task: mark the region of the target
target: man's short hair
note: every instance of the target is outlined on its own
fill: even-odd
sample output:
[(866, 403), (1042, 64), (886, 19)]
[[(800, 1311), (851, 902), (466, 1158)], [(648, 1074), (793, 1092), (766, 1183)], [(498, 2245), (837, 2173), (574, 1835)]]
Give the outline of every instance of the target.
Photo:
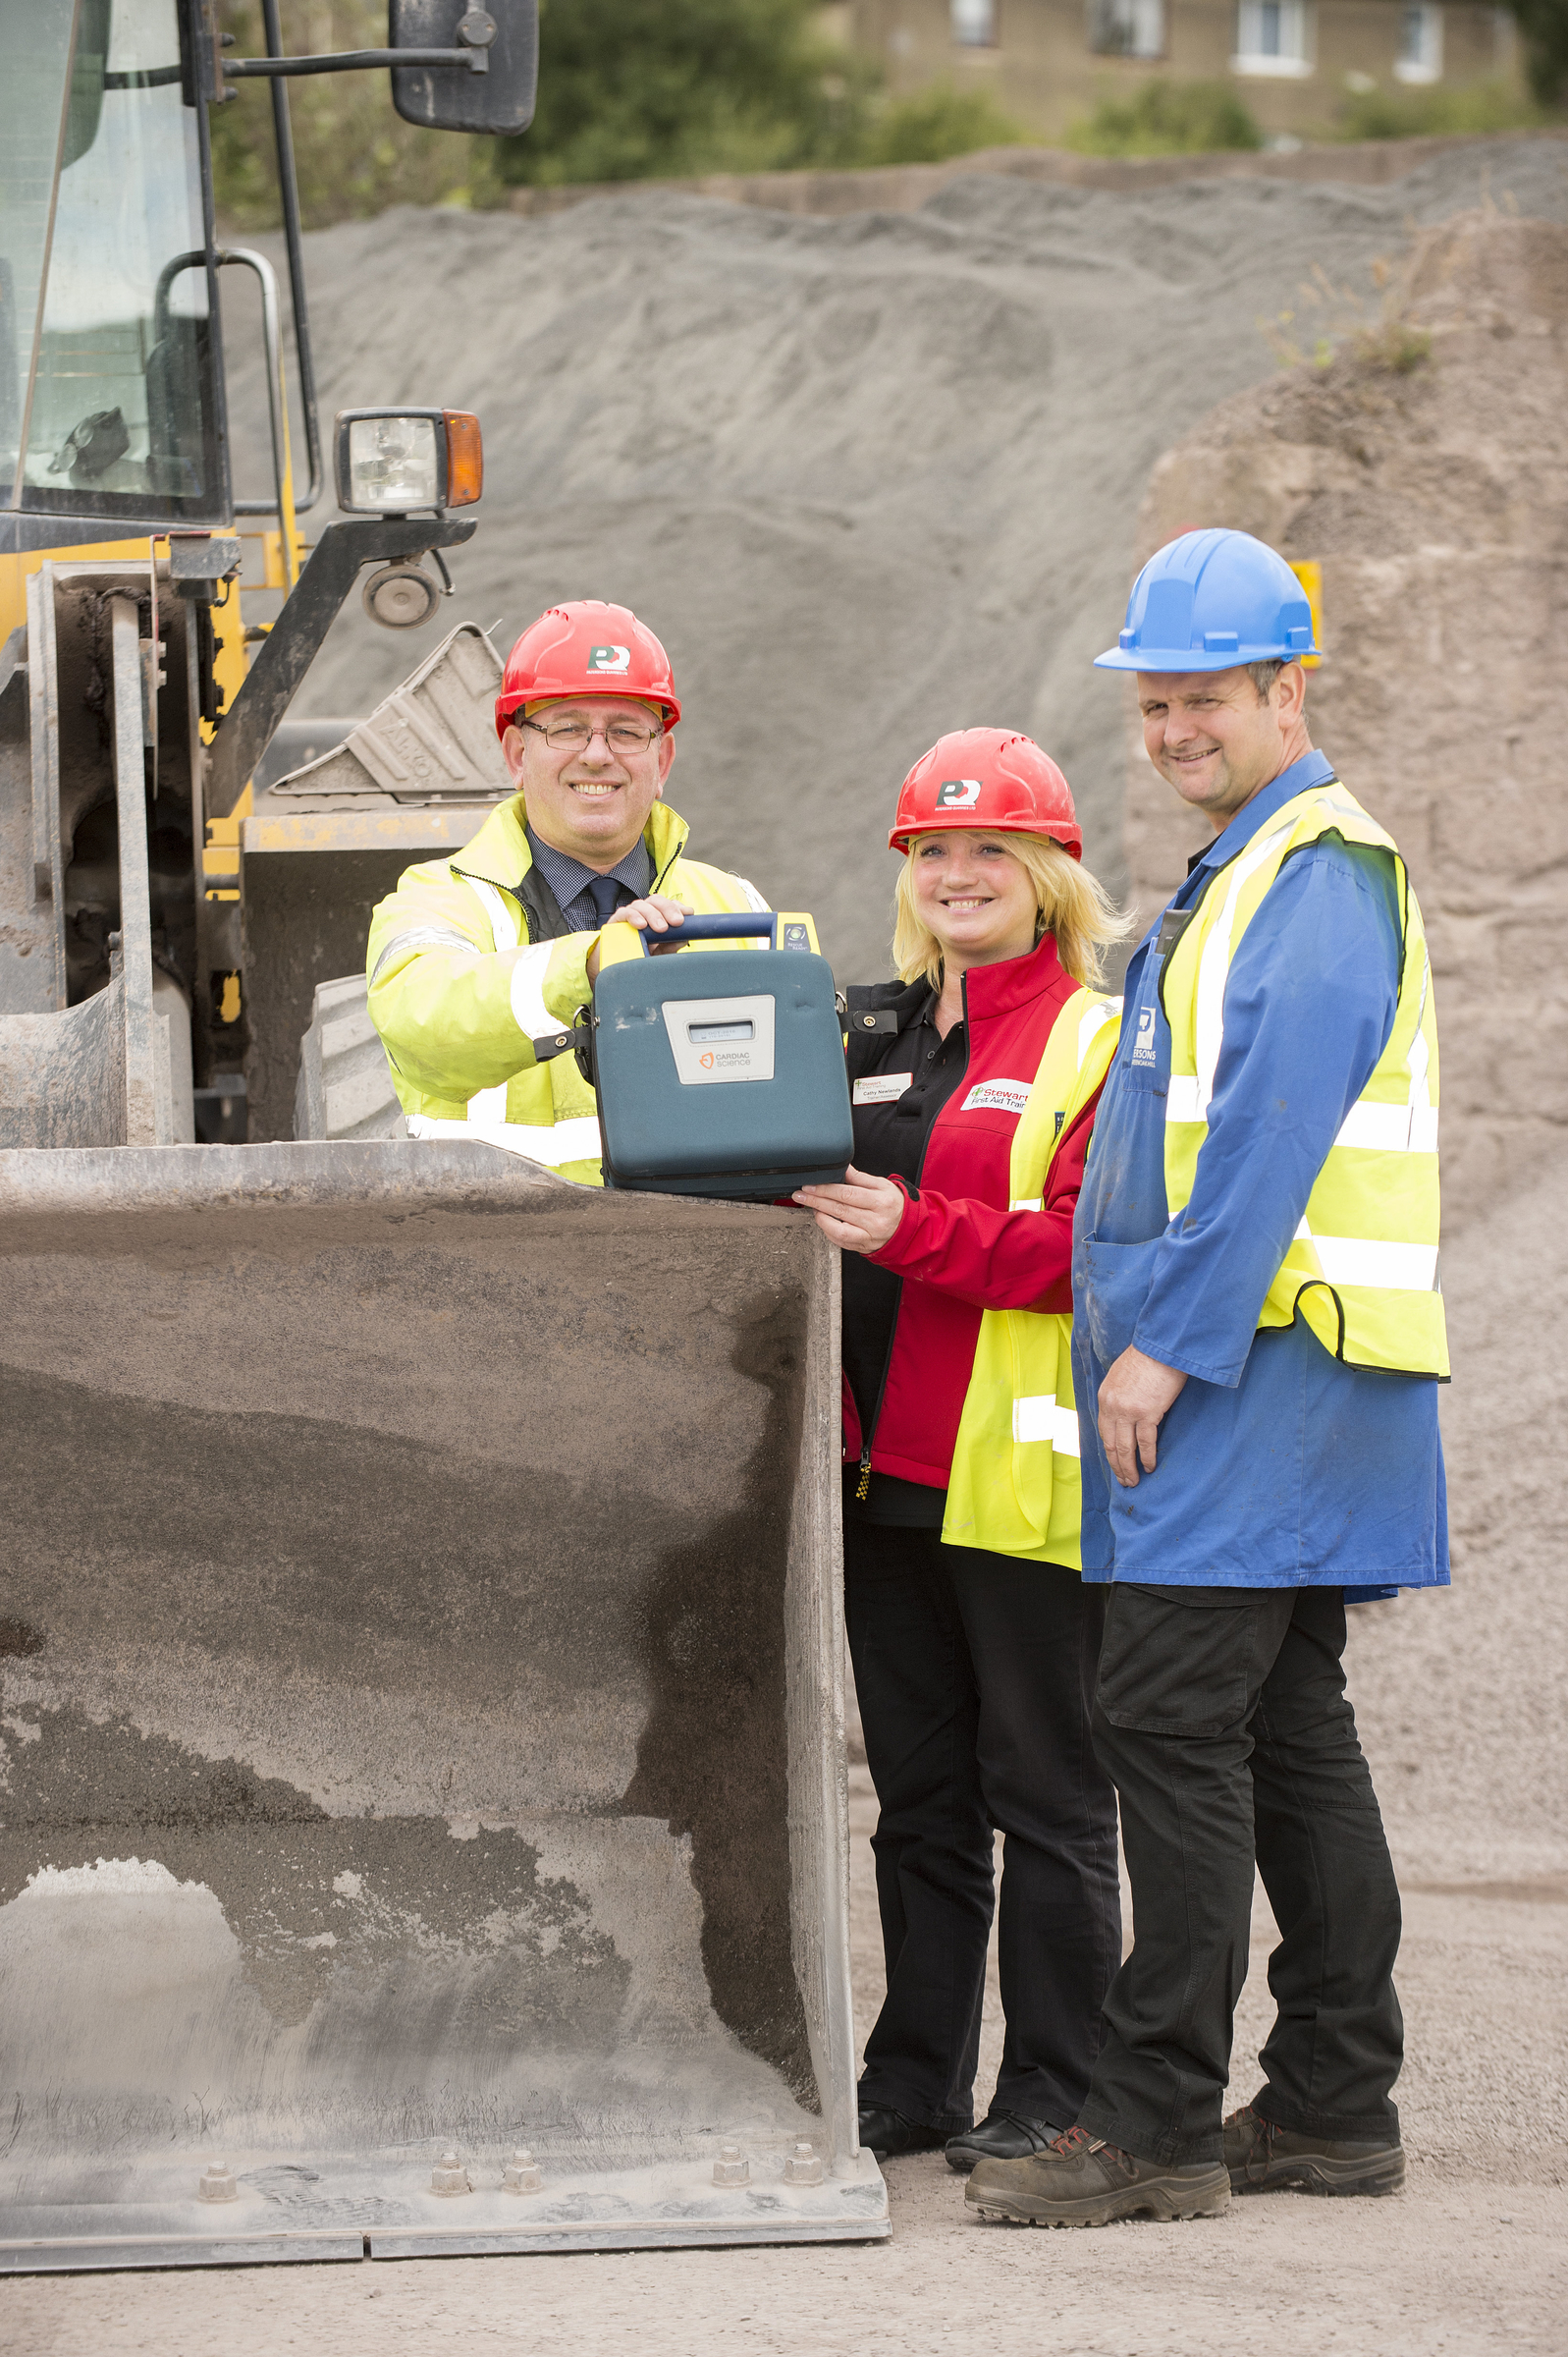
[(1252, 681), (1260, 703), (1267, 700), (1274, 681), (1284, 667), (1284, 659), (1265, 659), (1246, 664), (1244, 668)]

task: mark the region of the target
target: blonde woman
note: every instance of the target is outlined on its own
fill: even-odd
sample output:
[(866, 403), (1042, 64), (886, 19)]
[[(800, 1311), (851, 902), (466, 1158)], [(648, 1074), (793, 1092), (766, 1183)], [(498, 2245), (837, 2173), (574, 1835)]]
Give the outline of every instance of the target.
[[(849, 1641), (880, 1819), (874, 1840), (888, 1987), (860, 2081), (860, 2140), (881, 2157), (944, 2146), (954, 2169), (1037, 2152), (1076, 2118), (1099, 2046), (1101, 2000), (1121, 1958), (1114, 1791), (1094, 1759), (1089, 1724), (1106, 1591), (1079, 1580), (1077, 1456), (1069, 1363), (1071, 1230), (1104, 1057), (1115, 1035), (1113, 1006), (1093, 995), (1103, 946), (1125, 928), (1085, 869), (1070, 789), (1054, 763), (1026, 737), (973, 729), (941, 740), (905, 779), (889, 844), (903, 852), (893, 952), (900, 979), (846, 994), (856, 1157), (841, 1185), (801, 1188), (797, 1196), (843, 1254), (845, 1598)], [(999, 1907), (1005, 2044), (990, 2110), (975, 2126), (973, 2099), (993, 1891), (993, 1828), (1006, 1836)], [(1016, 1397), (1019, 1365), (1037, 1387)]]

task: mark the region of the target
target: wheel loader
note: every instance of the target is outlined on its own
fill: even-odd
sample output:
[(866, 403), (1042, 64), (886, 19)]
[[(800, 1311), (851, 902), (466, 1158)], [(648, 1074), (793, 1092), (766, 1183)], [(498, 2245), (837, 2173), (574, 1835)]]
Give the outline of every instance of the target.
[[(349, 593), (395, 626), (428, 619), (480, 482), (477, 421), (439, 408), (340, 415), (330, 456), (342, 516), (301, 537), (329, 462), (317, 429), (286, 90), (298, 72), (388, 69), (399, 112), (429, 127), (514, 136), (531, 120), (536, 41), (533, 0), (391, 0), (386, 51), (286, 56), (275, 0), (263, 6), (264, 56), (229, 56), (210, 0), (0, 0), (6, 203), (0, 249), (0, 2271), (101, 2269), (881, 2236), (889, 2230), (883, 2181), (855, 2136), (838, 1581), (837, 1261), (809, 1221), (769, 1206), (579, 1187), (478, 1137), (406, 1138), (363, 1004), (362, 950), (371, 906), (409, 860), (459, 849), (508, 788), (485, 712), (500, 665), (483, 631), (460, 625), (367, 720), (291, 723), (289, 703)], [(306, 480), (297, 499), (279, 296), (264, 256), (223, 248), (215, 225), (208, 115), (247, 76), (272, 88)], [(219, 293), (233, 269), (259, 281), (273, 424), (271, 503), (235, 500)], [(278, 607), (267, 625), (242, 615), (242, 529), (257, 512)]]

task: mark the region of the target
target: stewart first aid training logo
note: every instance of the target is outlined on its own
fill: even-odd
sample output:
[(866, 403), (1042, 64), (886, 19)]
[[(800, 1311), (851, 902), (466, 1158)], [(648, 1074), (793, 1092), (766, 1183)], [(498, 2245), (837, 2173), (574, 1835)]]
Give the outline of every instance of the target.
[(1153, 1067), (1157, 1064), (1156, 1045), (1156, 1008), (1152, 1005), (1139, 1007), (1136, 1035), (1130, 1061), (1133, 1066)]
[(593, 646), (589, 651), (587, 666), (588, 672), (624, 675), (629, 671), (630, 651), (628, 646), (610, 644)]
[(1000, 1078), (979, 1084), (970, 1090), (962, 1104), (960, 1111), (983, 1110), (1000, 1110), (1021, 1115), (1027, 1106), (1031, 1083), (1007, 1078)]
[(936, 808), (974, 808), (978, 803), (981, 792), (981, 781), (973, 779), (946, 780), (941, 784), (936, 798)]

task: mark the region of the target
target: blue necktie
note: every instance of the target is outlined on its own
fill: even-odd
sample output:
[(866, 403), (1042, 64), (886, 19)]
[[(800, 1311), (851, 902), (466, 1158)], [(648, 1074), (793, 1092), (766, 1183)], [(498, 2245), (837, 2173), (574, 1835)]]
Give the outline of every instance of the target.
[(588, 880), (587, 889), (593, 901), (598, 923), (602, 926), (611, 919), (621, 902), (621, 896), (626, 888), (613, 875), (591, 875)]

